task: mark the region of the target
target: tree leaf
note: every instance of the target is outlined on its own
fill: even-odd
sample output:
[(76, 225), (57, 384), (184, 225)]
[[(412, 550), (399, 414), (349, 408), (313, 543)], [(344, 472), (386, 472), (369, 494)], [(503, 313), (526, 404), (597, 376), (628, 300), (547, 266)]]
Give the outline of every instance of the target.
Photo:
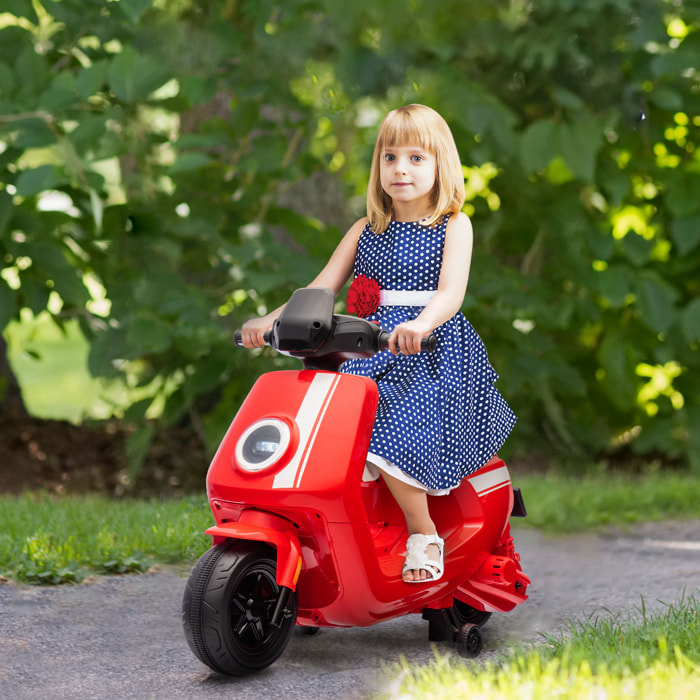
[(124, 420), (128, 422), (139, 422), (144, 419), (149, 408), (153, 402), (153, 398), (149, 397), (136, 402), (127, 409), (124, 414)]
[(655, 89), (650, 93), (649, 98), (652, 103), (665, 110), (674, 111), (682, 110), (684, 105), (684, 101), (680, 93), (668, 87), (660, 87)]
[(697, 67), (697, 58), (700, 51), (700, 37), (696, 31), (688, 34), (675, 50), (655, 56), (650, 63), (651, 72), (654, 77), (659, 78), (666, 76), (673, 78), (677, 76), (682, 75), (688, 70), (695, 70)]
[(80, 154), (91, 151), (105, 133), (108, 119), (105, 115), (99, 114), (97, 115), (87, 115), (82, 118), (76, 127), (66, 136)]
[(154, 434), (154, 426), (150, 424), (141, 426), (126, 440), (127, 472), (131, 480), (134, 480), (140, 472), (145, 462)]
[(122, 11), (133, 24), (137, 24), (140, 20), (142, 16), (153, 4), (153, 0), (120, 0), (119, 6)]
[(675, 170), (669, 179), (668, 190), (665, 197), (665, 201), (669, 209), (675, 218), (681, 219), (688, 218), (700, 210), (700, 197), (697, 196), (700, 191), (700, 175), (694, 172), (687, 172)]
[(560, 86), (554, 86), (552, 89), (552, 97), (555, 103), (567, 109), (576, 110), (582, 109), (585, 105), (584, 100), (576, 94)]
[(82, 68), (75, 80), (75, 90), (82, 99), (86, 100), (93, 96), (103, 89), (107, 80), (109, 64), (106, 60), (97, 60), (90, 65)]
[(170, 346), (172, 339), (172, 334), (167, 324), (157, 317), (150, 318), (140, 317), (133, 321), (126, 330), (126, 349), (128, 358), (135, 359), (164, 351)]
[(4, 239), (4, 235), (8, 228), (9, 223), (12, 217), (14, 207), (12, 198), (5, 189), (0, 190), (0, 240)]
[(15, 315), (17, 310), (15, 304), (16, 292), (10, 288), (2, 277), (0, 277), (0, 332), (2, 332), (6, 326)]
[(125, 46), (120, 53), (113, 58), (108, 69), (108, 81), (118, 98), (128, 103), (134, 103), (145, 99), (156, 89), (164, 84), (171, 77), (164, 65), (155, 58), (148, 55), (139, 53), (130, 46)]
[(557, 362), (549, 367), (550, 376), (559, 388), (565, 395), (571, 396), (581, 397), (586, 395), (586, 385), (579, 371), (573, 367), (562, 362)]
[(90, 300), (90, 296), (82, 281), (80, 270), (72, 266), (67, 259), (64, 250), (61, 245), (48, 241), (30, 241), (23, 246), (26, 255), (32, 259), (34, 267), (41, 272), (42, 276), (54, 283), (54, 289), (64, 301), (67, 304), (82, 308), (86, 302)]
[(94, 334), (94, 339), (91, 343), (88, 358), (88, 368), (93, 377), (106, 377), (113, 376), (118, 373), (114, 365), (114, 361), (126, 358), (125, 334), (122, 329), (108, 327)]
[(598, 176), (598, 180), (603, 189), (607, 194), (614, 206), (619, 206), (629, 191), (631, 185), (629, 175), (625, 172), (618, 169), (610, 169), (605, 171)]
[(207, 165), (212, 160), (205, 153), (199, 152), (186, 152), (178, 154), (178, 155), (175, 161), (169, 168), (170, 173), (175, 174), (196, 170)]
[[(46, 57), (41, 55), (35, 50), (33, 45), (30, 45), (20, 51), (19, 56), (16, 57), (15, 68), (15, 74), (21, 76), (21, 80), (18, 84), (20, 91), (25, 94), (36, 95), (41, 93), (46, 87), (50, 79), (51, 74)], [(3, 33), (8, 30), (3, 30)]]
[(528, 172), (540, 170), (546, 167), (557, 153), (557, 125), (547, 120), (542, 120), (533, 123), (524, 132), (521, 139), (520, 158), (524, 168)]
[(4, 0), (2, 10), (18, 17), (23, 17), (29, 19), (33, 24), (38, 24), (38, 19), (33, 5), (32, 0)]
[(47, 190), (54, 189), (61, 183), (62, 179), (59, 169), (53, 165), (43, 165), (36, 168), (22, 171), (17, 178), (16, 185), (17, 194), (22, 197), (30, 197), (35, 196)]
[(15, 141), (15, 146), (20, 149), (41, 148), (53, 145), (56, 141), (56, 136), (44, 119), (36, 118), (18, 120), (15, 125), (19, 128), (19, 132)]
[(24, 274), (21, 281), (21, 293), (24, 300), (24, 305), (30, 309), (34, 315), (38, 315), (42, 312), (46, 310), (51, 290), (47, 288), (45, 282), (37, 280), (30, 275)]
[(75, 79), (72, 73), (58, 73), (51, 81), (47, 89), (40, 97), (40, 105), (42, 109), (52, 114), (59, 113), (72, 107), (76, 103), (77, 99), (75, 87)]
[(683, 219), (677, 219), (671, 222), (671, 236), (680, 255), (684, 256), (696, 247), (700, 242), (700, 214), (694, 217)]
[(639, 280), (637, 286), (637, 303), (641, 320), (652, 330), (658, 333), (665, 333), (675, 320), (674, 297), (674, 291), (667, 284), (648, 276)]
[(559, 150), (565, 162), (573, 174), (585, 182), (593, 182), (595, 178), (595, 171), (596, 157), (602, 138), (603, 127), (591, 116), (581, 113), (572, 123), (562, 123), (559, 128), (558, 139)]
[(0, 61), (0, 95), (9, 96), (15, 92), (16, 86), (15, 77), (10, 67), (4, 62)]
[(681, 312), (681, 327), (685, 336), (689, 343), (700, 340), (700, 296), (691, 301)]
[(635, 283), (634, 275), (632, 271), (628, 266), (618, 264), (616, 265), (611, 265), (605, 270), (597, 273), (596, 278), (598, 282), (598, 288), (599, 292), (610, 304), (613, 309), (620, 309), (625, 305), (628, 295), (633, 291)]
[(642, 267), (650, 258), (654, 245), (654, 239), (648, 239), (632, 230), (630, 230), (619, 243), (624, 255), (631, 263), (637, 267)]
[(609, 329), (598, 349), (597, 354), (598, 361), (605, 372), (605, 378), (601, 381), (601, 385), (607, 396), (617, 408), (623, 411), (628, 411), (637, 405), (637, 391), (634, 376), (635, 363), (629, 347), (619, 333)]

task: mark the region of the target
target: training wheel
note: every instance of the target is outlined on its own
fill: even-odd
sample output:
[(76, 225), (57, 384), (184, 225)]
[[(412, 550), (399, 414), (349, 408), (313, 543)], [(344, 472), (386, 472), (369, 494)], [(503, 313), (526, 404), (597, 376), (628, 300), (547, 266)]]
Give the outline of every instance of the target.
[(462, 658), (475, 658), (480, 654), (483, 645), (481, 631), (478, 625), (470, 623), (465, 623), (458, 631), (455, 639), (458, 653)]

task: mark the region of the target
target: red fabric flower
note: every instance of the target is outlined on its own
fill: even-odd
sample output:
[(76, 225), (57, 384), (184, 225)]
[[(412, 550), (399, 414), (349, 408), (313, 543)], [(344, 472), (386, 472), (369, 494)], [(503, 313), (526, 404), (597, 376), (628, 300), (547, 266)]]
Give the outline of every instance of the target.
[(346, 298), (346, 307), (349, 313), (355, 314), (362, 317), (368, 317), (376, 311), (380, 303), (380, 287), (376, 281), (363, 275), (358, 275), (353, 281), (348, 291)]

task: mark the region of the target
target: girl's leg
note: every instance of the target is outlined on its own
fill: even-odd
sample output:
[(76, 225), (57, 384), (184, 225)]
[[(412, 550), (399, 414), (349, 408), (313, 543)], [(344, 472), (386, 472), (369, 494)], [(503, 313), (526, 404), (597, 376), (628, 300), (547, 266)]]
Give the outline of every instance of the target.
[[(436, 527), (429, 514), (426, 491), (406, 483), (382, 471), (382, 475), (392, 495), (403, 512), (406, 519), (409, 535), (416, 534), (431, 535), (436, 534)], [(407, 571), (404, 575), (404, 580), (412, 581), (421, 580), (429, 580), (433, 574), (431, 570), (420, 569)], [(431, 543), (426, 550), (426, 557), (439, 562), (440, 556), (439, 548)]]

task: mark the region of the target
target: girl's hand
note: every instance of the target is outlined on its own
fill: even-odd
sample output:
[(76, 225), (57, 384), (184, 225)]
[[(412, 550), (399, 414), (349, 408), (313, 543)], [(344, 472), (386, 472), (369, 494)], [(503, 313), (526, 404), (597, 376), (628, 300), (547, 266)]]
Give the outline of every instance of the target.
[(264, 346), (264, 332), (271, 330), (273, 322), (266, 316), (264, 317), (251, 319), (242, 325), (241, 331), (242, 341), (245, 348), (249, 349)]
[(405, 355), (416, 354), (421, 352), (421, 342), (433, 329), (416, 319), (397, 325), (391, 333), (388, 342), (388, 349), (393, 355), (398, 355), (399, 351)]

